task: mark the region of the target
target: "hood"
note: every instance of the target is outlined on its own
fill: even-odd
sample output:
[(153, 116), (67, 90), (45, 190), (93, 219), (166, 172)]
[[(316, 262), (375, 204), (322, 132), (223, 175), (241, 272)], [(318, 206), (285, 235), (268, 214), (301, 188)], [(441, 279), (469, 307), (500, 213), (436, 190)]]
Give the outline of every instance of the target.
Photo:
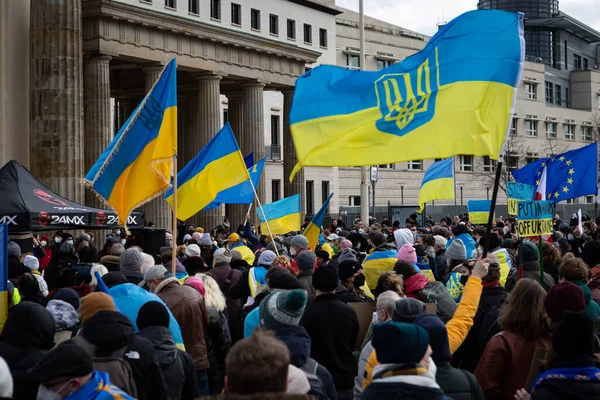
[(373, 248), (373, 252), (384, 251), (388, 251), (392, 250), (397, 251), (396, 247), (393, 245), (389, 243), (384, 243), (374, 249)]
[(289, 365), (288, 372), (287, 385), (286, 394), (292, 394), (303, 395), (307, 394), (310, 390), (310, 384), (304, 372), (293, 365)]
[[(176, 272), (185, 273), (187, 272), (185, 267), (184, 266), (179, 260), (180, 259), (176, 259)], [(163, 264), (165, 268), (169, 271), (171, 271), (171, 268), (172, 260), (170, 260)]]
[(406, 289), (406, 293), (415, 293), (423, 289), (429, 281), (428, 277), (422, 273), (418, 273), (405, 280)]
[[(421, 375), (417, 375), (411, 374), (403, 375), (399, 372), (392, 376), (384, 377), (377, 379), (376, 382), (383, 383), (383, 382), (392, 383), (400, 383), (400, 382), (422, 387), (426, 387), (438, 389), (441, 387), (436, 382), (434, 374), (430, 371), (428, 371)], [(383, 371), (394, 371), (394, 364), (379, 364), (373, 370), (373, 375), (380, 373)]]
[(151, 326), (140, 331), (139, 335), (148, 339), (152, 342), (157, 361), (161, 366), (172, 364), (176, 359), (178, 354), (176, 345), (167, 327), (159, 326)]
[(403, 246), (401, 245), (408, 244), (414, 244), (414, 238), (412, 233), (409, 229), (403, 228), (395, 231), (394, 232), (394, 237), (396, 242), (396, 246), (398, 249)]
[(50, 313), (40, 304), (28, 301), (25, 301), (12, 308), (9, 313), (4, 328), (0, 337), (0, 341), (12, 345), (23, 348), (39, 348), (49, 350), (54, 346), (55, 322)]
[(286, 344), (290, 353), (290, 363), (297, 367), (302, 367), (310, 357), (311, 347), (311, 339), (304, 327), (298, 326), (279, 329), (275, 333), (277, 338)]
[(590, 288), (582, 281), (578, 280), (569, 281), (578, 286), (583, 290), (584, 298), (586, 305), (588, 305), (592, 299), (592, 294)]
[(60, 300), (50, 300), (46, 308), (53, 318), (55, 322), (55, 326), (57, 331), (63, 330), (71, 328), (76, 325), (79, 320), (79, 314), (72, 305), (64, 301)]
[(82, 333), (86, 340), (98, 347), (102, 349), (111, 350), (115, 350), (123, 347), (129, 344), (133, 339), (135, 335), (134, 327), (128, 318), (119, 312), (113, 311), (100, 311), (85, 323)]
[(523, 270), (530, 271), (539, 271), (540, 269), (540, 262), (538, 261), (523, 261)]

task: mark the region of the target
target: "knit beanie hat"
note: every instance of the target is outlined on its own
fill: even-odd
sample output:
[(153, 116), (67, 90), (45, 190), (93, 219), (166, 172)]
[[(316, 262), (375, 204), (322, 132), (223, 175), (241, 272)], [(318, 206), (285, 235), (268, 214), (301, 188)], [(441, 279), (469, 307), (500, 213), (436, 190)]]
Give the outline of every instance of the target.
[(137, 326), (140, 331), (147, 327), (156, 326), (161, 326), (167, 328), (169, 327), (170, 317), (166, 307), (162, 302), (156, 301), (149, 301), (140, 308), (136, 321)]
[(529, 241), (524, 241), (522, 245), (523, 259), (524, 262), (532, 262), (539, 261), (539, 250), (537, 246), (533, 243)]
[(553, 285), (548, 292), (545, 299), (544, 306), (547, 314), (551, 319), (553, 324), (557, 324), (562, 320), (563, 316), (566, 311), (583, 311), (586, 307), (583, 290), (578, 286), (569, 282), (565, 282)]
[(350, 248), (344, 248), (338, 257), (338, 263), (349, 260), (357, 261), (358, 259), (358, 254), (354, 249)]
[(426, 353), (429, 343), (429, 335), (426, 330), (418, 325), (391, 321), (389, 322), (373, 325), (373, 335), (372, 344), (376, 352), (378, 362), (382, 364), (390, 364), (419, 363)]
[(213, 253), (213, 258), (219, 263), (230, 263), (232, 259), (232, 252), (229, 250), (225, 248), (220, 248)]
[(120, 259), (120, 270), (124, 273), (139, 272), (144, 263), (144, 258), (142, 254), (138, 249), (134, 248), (130, 248), (125, 250)]
[(338, 272), (339, 280), (343, 282), (351, 277), (359, 271), (362, 270), (362, 265), (358, 261), (352, 260), (344, 260), (339, 265)]
[(78, 293), (74, 289), (70, 288), (64, 288), (59, 290), (54, 294), (53, 299), (57, 300), (61, 300), (66, 302), (72, 305), (75, 310), (79, 310), (80, 306), (80, 299)]
[(404, 244), (398, 251), (397, 255), (397, 259), (403, 261), (407, 261), (407, 262), (415, 264), (417, 262), (417, 258), (415, 250), (412, 244)]
[(415, 320), (415, 324), (420, 326), (428, 332), (429, 336), (429, 343), (432, 349), (432, 359), (436, 362), (448, 361), (451, 359), (451, 355), (449, 347), (448, 334), (446, 326), (443, 322), (437, 315), (429, 314), (425, 314), (420, 316)]
[(270, 266), (271, 266), (276, 257), (276, 254), (272, 251), (268, 250), (264, 250), (259, 257), (257, 265)]
[(108, 288), (114, 287), (114, 286), (122, 284), (129, 283), (129, 282), (122, 272), (118, 271), (109, 271), (108, 273), (102, 276), (102, 280), (107, 287)]
[(29, 255), (26, 255), (24, 259), (24, 266), (28, 268), (33, 271), (34, 270), (38, 270), (39, 268), (39, 261), (37, 257)]
[(298, 325), (303, 315), (307, 300), (306, 293), (301, 289), (296, 289), (291, 291), (271, 293), (261, 302), (259, 307), (260, 323), (264, 328), (275, 330), (282, 328), (299, 326)]
[(303, 250), (307, 250), (309, 245), (308, 240), (305, 236), (301, 235), (297, 235), (293, 237), (291, 241), (291, 245), (292, 247), (296, 247)]
[(9, 257), (21, 258), (21, 250), (20, 246), (16, 243), (11, 241), (12, 242), (8, 242), (8, 247), (7, 252)]
[(93, 292), (82, 298), (81, 301), (80, 312), (82, 325), (84, 325), (88, 320), (101, 311), (116, 311), (115, 305), (112, 297), (105, 293), (99, 292)]
[(462, 261), (467, 260), (467, 254), (466, 247), (461, 239), (455, 238), (447, 248), (445, 254), (446, 258), (453, 260)]
[(315, 270), (312, 281), (314, 288), (323, 292), (329, 292), (334, 291), (337, 287), (339, 282), (337, 269), (331, 265), (323, 265)]
[(394, 303), (392, 315), (392, 320), (398, 322), (412, 323), (420, 316), (426, 314), (426, 307), (424, 303), (419, 300), (411, 298), (401, 298)]
[(280, 289), (285, 290), (302, 289), (302, 285), (299, 283), (298, 279), (287, 270), (283, 270), (277, 271), (273, 270), (274, 273), (269, 274), (267, 281), (267, 283), (270, 289)]
[(502, 239), (495, 233), (490, 233), (492, 234), (487, 234), (481, 237), (478, 244), (483, 248), (484, 248), (487, 240), (488, 235), (489, 235), (490, 241), (488, 250), (491, 251), (499, 247), (502, 247)]
[(184, 284), (193, 288), (204, 298), (205, 296), (205, 287), (204, 283), (200, 277), (193, 276), (186, 279), (185, 278)]
[(588, 313), (584, 311), (576, 312), (566, 311), (561, 322), (553, 334), (552, 339), (553, 349), (557, 356), (563, 356), (571, 358), (581, 356), (593, 357), (594, 349), (594, 325), (592, 320)]
[(202, 246), (212, 246), (213, 244), (211, 238), (209, 234), (204, 234), (200, 240), (199, 245)]
[(188, 245), (185, 250), (185, 253), (187, 257), (197, 257), (201, 256), (201, 252), (199, 246), (196, 244), (190, 244), (192, 245)]
[(299, 253), (296, 258), (296, 264), (299, 270), (309, 270), (315, 268), (316, 260), (316, 254), (310, 251), (304, 250)]
[(514, 249), (514, 243), (512, 239), (506, 239), (502, 241), (502, 245), (501, 247), (505, 249)]
[(185, 242), (188, 241), (192, 239), (192, 236), (188, 234), (185, 234), (183, 238), (184, 243)]

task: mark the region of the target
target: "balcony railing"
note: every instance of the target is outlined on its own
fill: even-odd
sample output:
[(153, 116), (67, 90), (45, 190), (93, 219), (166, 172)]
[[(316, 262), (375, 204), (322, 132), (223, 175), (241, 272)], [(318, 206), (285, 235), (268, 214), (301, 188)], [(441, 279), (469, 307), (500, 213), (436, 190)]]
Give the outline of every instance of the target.
[(281, 159), (281, 146), (279, 145), (268, 145), (266, 146), (265, 147), (265, 153), (267, 160), (272, 161), (280, 161)]

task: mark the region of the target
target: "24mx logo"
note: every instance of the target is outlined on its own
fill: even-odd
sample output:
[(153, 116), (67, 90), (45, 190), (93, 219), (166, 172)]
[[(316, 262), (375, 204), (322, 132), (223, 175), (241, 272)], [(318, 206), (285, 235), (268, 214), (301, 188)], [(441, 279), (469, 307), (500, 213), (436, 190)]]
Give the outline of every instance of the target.
[(84, 216), (63, 216), (53, 215), (51, 220), (51, 224), (56, 225), (85, 225), (84, 218)]
[(6, 215), (1, 218), (0, 219), (0, 224), (17, 225), (18, 225), (16, 221), (17, 215), (11, 216)]
[[(107, 221), (106, 225), (118, 225), (119, 221), (117, 215), (108, 215), (107, 217)], [(130, 225), (137, 225), (137, 216), (129, 216), (127, 220), (127, 224)]]

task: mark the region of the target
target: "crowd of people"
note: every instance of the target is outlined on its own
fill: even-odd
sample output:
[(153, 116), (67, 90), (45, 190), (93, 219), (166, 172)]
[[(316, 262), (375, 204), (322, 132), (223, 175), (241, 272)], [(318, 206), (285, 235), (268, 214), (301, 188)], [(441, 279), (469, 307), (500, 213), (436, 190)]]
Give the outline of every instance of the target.
[[(271, 237), (259, 234), (248, 221), (234, 233), (227, 222), (208, 231), (190, 224), (174, 235), (168, 232), (160, 254), (147, 254), (121, 230), (115, 230), (101, 242), (91, 232), (75, 236), (63, 231), (34, 240), (33, 251), (24, 252), (16, 241), (8, 242), (8, 317), (0, 328), (0, 399), (195, 399), (203, 397), (235, 399), (518, 399), (600, 399), (600, 344), (598, 326), (600, 291), (600, 221), (583, 217), (581, 230), (576, 216), (564, 222), (556, 215), (553, 234), (538, 244), (537, 238), (518, 238), (514, 219), (497, 219), (492, 231), (471, 225), (467, 214), (419, 224), (414, 214), (403, 223), (389, 220), (346, 223), (340, 216), (323, 229), (316, 248), (309, 248), (309, 240), (299, 232)], [(178, 241), (174, 276), (172, 265), (172, 240)], [(357, 310), (373, 310), (367, 322)]]

